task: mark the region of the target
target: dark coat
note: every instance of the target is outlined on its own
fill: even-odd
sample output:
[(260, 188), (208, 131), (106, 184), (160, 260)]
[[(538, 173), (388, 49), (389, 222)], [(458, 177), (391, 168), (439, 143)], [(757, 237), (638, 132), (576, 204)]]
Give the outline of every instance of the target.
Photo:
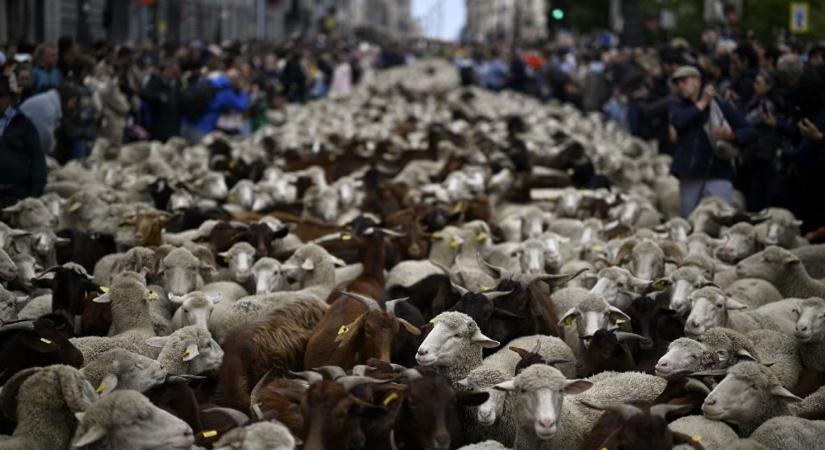
[(179, 83), (166, 81), (160, 75), (154, 74), (150, 78), (142, 90), (140, 95), (147, 102), (150, 118), (149, 132), (152, 138), (161, 141), (165, 141), (174, 136), (180, 135), (181, 119), (179, 104), (181, 92)]
[(32, 196), (38, 196), (42, 195), (46, 182), (47, 171), (45, 155), (41, 147), (37, 129), (25, 115), (18, 113), (13, 117), (0, 138), (0, 196), (10, 198), (20, 199)]
[[(710, 179), (723, 179), (732, 180), (734, 176), (733, 165), (729, 162), (720, 160), (713, 155), (713, 150), (709, 139), (704, 129), (705, 124), (708, 120), (710, 107), (700, 110), (693, 101), (686, 99), (677, 99), (671, 105), (669, 115), (671, 124), (677, 129), (678, 137), (671, 172), (679, 178)], [(741, 147), (753, 141), (756, 137), (756, 131), (745, 119), (743, 115), (730, 103), (717, 98), (718, 103), (725, 117), (735, 134), (735, 144)]]

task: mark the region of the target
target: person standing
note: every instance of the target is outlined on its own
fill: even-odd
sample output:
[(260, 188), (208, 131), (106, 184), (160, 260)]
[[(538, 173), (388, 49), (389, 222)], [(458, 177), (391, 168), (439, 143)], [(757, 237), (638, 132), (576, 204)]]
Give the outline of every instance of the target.
[(43, 152), (50, 154), (54, 151), (55, 143), (55, 133), (61, 121), (62, 117), (71, 115), (76, 107), (78, 95), (71, 85), (63, 84), (57, 88), (34, 96), (28, 99), (20, 105), (19, 109), (33, 124), (36, 129)]
[(58, 87), (63, 81), (64, 75), (57, 66), (58, 58), (58, 54), (54, 45), (50, 44), (41, 44), (35, 51), (34, 56), (35, 64), (32, 70), (32, 84), (31, 95), (39, 94)]
[[(680, 210), (683, 217), (687, 217), (705, 196), (715, 196), (732, 205), (734, 168), (731, 161), (717, 156), (715, 149), (725, 145), (746, 145), (756, 139), (756, 132), (739, 111), (727, 101), (716, 97), (716, 89), (711, 83), (702, 88), (700, 72), (693, 66), (682, 66), (674, 74), (672, 79), (677, 89), (679, 98), (672, 103), (669, 112), (670, 122), (677, 134), (676, 148), (671, 171), (680, 181)], [(723, 117), (721, 121), (711, 121), (711, 110), (719, 111)], [(709, 121), (717, 123), (710, 126)]]
[(163, 142), (174, 136), (180, 135), (180, 126), (181, 118), (179, 106), (181, 92), (180, 81), (181, 72), (178, 64), (173, 60), (163, 62), (160, 66), (158, 73), (153, 73), (141, 92), (141, 96), (148, 104), (150, 120), (149, 131), (152, 138)]
[(0, 76), (0, 207), (8, 206), (23, 198), (42, 195), (46, 183), (47, 171), (45, 155), (42, 148), (36, 127), (28, 117), (20, 112), (13, 104), (13, 93), (7, 76)]

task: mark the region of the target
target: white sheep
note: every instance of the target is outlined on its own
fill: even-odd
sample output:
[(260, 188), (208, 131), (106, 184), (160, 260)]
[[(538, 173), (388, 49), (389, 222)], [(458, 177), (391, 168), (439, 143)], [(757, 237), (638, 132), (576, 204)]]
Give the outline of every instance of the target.
[(292, 435), (287, 427), (278, 422), (267, 421), (265, 422), (259, 422), (232, 430), (222, 436), (220, 440), (213, 444), (214, 450), (292, 450), (296, 448), (296, 440)]
[(171, 295), (169, 300), (180, 305), (172, 318), (171, 324), (174, 329), (178, 329), (190, 325), (197, 325), (206, 329), (208, 325), (208, 320), (215, 305), (223, 299), (218, 295), (212, 295), (199, 291), (194, 291), (180, 297)]
[[(600, 329), (610, 330), (618, 328), (621, 323), (630, 323), (630, 317), (618, 308), (608, 303), (602, 296), (589, 292), (577, 293), (572, 298), (578, 297), (577, 302), (560, 316), (560, 326), (568, 327), (575, 325), (571, 328), (565, 328), (565, 340), (573, 351), (577, 361), (582, 361), (589, 345), (588, 337), (592, 337)], [(563, 290), (555, 292), (553, 297), (555, 301)], [(561, 307), (560, 303), (555, 305), (556, 309)]]
[(811, 420), (790, 416), (782, 416), (772, 418), (766, 421), (750, 434), (749, 439), (758, 443), (770, 450), (801, 449), (809, 449), (818, 448), (823, 445), (823, 439), (825, 439), (825, 421), (817, 420)]
[(220, 257), (223, 258), (228, 265), (228, 271), (221, 271), (221, 278), (227, 281), (235, 281), (241, 284), (247, 283), (252, 274), (252, 268), (255, 262), (255, 258), (256, 250), (252, 245), (246, 242), (236, 242), (229, 250), (216, 254)]
[[(590, 430), (601, 415), (600, 411), (585, 406), (577, 400), (583, 400), (592, 404), (616, 404), (631, 401), (652, 401), (665, 389), (665, 381), (660, 378), (635, 372), (617, 373), (603, 373), (589, 379), (578, 379), (568, 380), (558, 369), (538, 363), (525, 369), (513, 379), (499, 384), (496, 388), (514, 392), (517, 401), (514, 413), (518, 419), (514, 450), (579, 449)], [(564, 402), (566, 396), (572, 397)]]
[(198, 325), (190, 325), (177, 330), (169, 336), (160, 336), (148, 338), (146, 344), (161, 350), (156, 360), (172, 375), (197, 375), (217, 369), (220, 365), (223, 359), (224, 352), (218, 344), (212, 337), (208, 330)]
[(785, 249), (775, 246), (769, 246), (764, 250), (740, 261), (736, 267), (736, 273), (739, 278), (760, 278), (773, 284), (780, 292), (783, 298), (793, 297), (798, 298), (825, 297), (825, 282), (814, 279), (810, 276), (798, 256)]
[(770, 329), (781, 332), (787, 335), (793, 335), (795, 325), (792, 315), (792, 310), (796, 304), (796, 300), (787, 300), (780, 302), (770, 303), (750, 311), (743, 311), (747, 306), (728, 296), (716, 286), (710, 286), (694, 291), (690, 296), (692, 305), (684, 327), (685, 333), (692, 336), (699, 336), (711, 327), (726, 327), (744, 333), (760, 329)]
[(500, 343), (489, 338), (483, 334), (474, 320), (465, 314), (458, 312), (443, 312), (433, 319), (434, 327), (419, 347), (416, 354), (416, 361), (423, 366), (432, 366), (448, 380), (452, 385), (456, 384), (482, 363), (482, 348), (496, 348)]
[(799, 344), (799, 352), (803, 366), (807, 369), (820, 372), (825, 371), (825, 300), (814, 297), (803, 300), (800, 300), (793, 310), (796, 321), (793, 335)]
[(94, 386), (98, 386), (97, 390), (101, 395), (105, 395), (116, 389), (121, 390), (134, 390), (140, 392), (144, 392), (155, 386), (162, 384), (166, 379), (168, 373), (159, 362), (148, 357), (119, 348), (115, 348), (105, 352), (93, 361), (85, 365), (81, 370), (84, 377)]
[[(559, 338), (550, 336), (534, 335), (514, 339), (505, 347), (486, 358), (463, 379), (458, 382), (459, 386), (476, 392), (480, 391), (489, 393), (489, 399), (477, 408), (475, 418), (478, 424), (465, 424), (465, 430), (473, 430), (482, 436), (492, 438), (511, 446), (515, 436), (514, 397), (494, 388), (494, 386), (514, 376), (516, 367), (522, 358), (521, 354), (513, 350), (514, 348), (520, 351), (530, 349), (541, 356), (546, 362), (559, 368), (565, 376), (572, 378), (575, 374), (575, 357), (567, 344)], [(477, 425), (490, 428), (485, 429)]]
[[(680, 433), (689, 437), (704, 448), (709, 450), (714, 449), (727, 449), (740, 438), (735, 431), (729, 426), (723, 422), (711, 420), (703, 416), (694, 415), (680, 418), (672, 422), (668, 426), (672, 432)], [(679, 450), (686, 450), (691, 447), (684, 445), (674, 448), (679, 448)]]
[(758, 427), (767, 420), (775, 416), (791, 415), (790, 403), (802, 400), (784, 387), (768, 368), (759, 363), (746, 361), (739, 363), (727, 370), (727, 375), (706, 397), (702, 406), (703, 415), (709, 419), (722, 421), (736, 426), (740, 436), (747, 437)]
[(7, 381), (0, 392), (0, 402), (3, 406), (3, 414), (17, 422), (13, 435), (9, 439), (0, 440), (0, 450), (51, 450), (68, 448), (77, 422), (75, 414), (84, 412), (99, 399), (94, 389), (75, 368), (61, 365), (54, 365), (44, 368), (31, 368), (17, 373)]
[(152, 404), (148, 399), (138, 392), (125, 390), (112, 392), (91, 405), (86, 411), (78, 414), (79, 424), (71, 444), (72, 448), (91, 450), (117, 449), (128, 450), (140, 450), (156, 448), (189, 449), (194, 443), (194, 435), (190, 425), (168, 412)]

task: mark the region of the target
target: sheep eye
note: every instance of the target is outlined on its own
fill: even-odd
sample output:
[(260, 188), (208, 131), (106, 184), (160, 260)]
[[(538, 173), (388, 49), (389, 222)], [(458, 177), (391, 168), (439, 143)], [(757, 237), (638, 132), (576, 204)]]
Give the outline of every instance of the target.
[(696, 355), (692, 354), (690, 354), (689, 357), (690, 360), (695, 361), (697, 359)]

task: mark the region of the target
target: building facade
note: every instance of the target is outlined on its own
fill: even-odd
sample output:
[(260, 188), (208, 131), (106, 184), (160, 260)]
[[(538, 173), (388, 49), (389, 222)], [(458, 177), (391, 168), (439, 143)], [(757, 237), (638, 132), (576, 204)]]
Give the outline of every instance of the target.
[(466, 35), (468, 39), (477, 41), (502, 40), (511, 41), (515, 39), (526, 41), (541, 39), (547, 35), (547, 0), (467, 0)]
[(294, 32), (315, 32), (331, 6), (335, 5), (337, 26), (347, 30), (357, 27), (373, 27), (391, 36), (406, 36), (413, 28), (409, 0), (0, 0), (0, 42), (29, 42), (55, 41), (61, 36), (71, 36), (85, 44), (104, 39), (136, 45), (145, 42), (188, 42), (196, 39), (208, 42), (256, 39), (276, 40)]

